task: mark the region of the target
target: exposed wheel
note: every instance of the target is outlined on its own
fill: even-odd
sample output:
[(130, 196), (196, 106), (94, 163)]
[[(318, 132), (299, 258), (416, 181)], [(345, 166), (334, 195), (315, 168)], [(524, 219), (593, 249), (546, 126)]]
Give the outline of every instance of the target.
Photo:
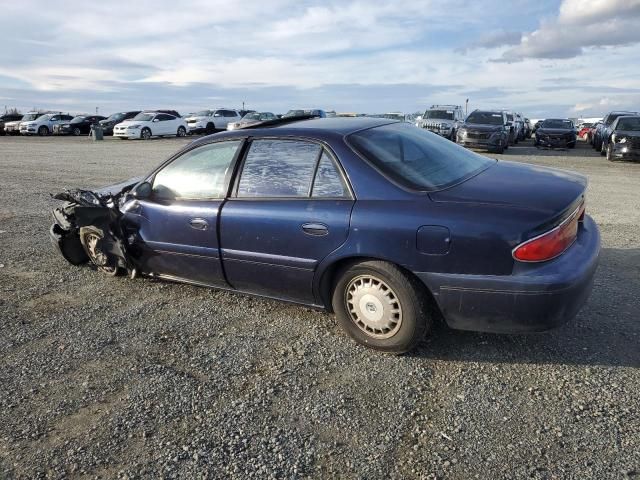
[(80, 128), (76, 127), (75, 127), (72, 132), (74, 136), (79, 136), (81, 135), (81, 131)]
[(39, 136), (45, 136), (49, 135), (49, 130), (47, 126), (43, 125), (39, 127), (37, 132)]
[(88, 226), (90, 227), (81, 227), (79, 232), (81, 242), (91, 262), (101, 271), (111, 276), (116, 276), (119, 272), (117, 265), (113, 265), (107, 254), (99, 247), (103, 238), (103, 233), (99, 228)]
[(399, 354), (411, 350), (425, 335), (431, 327), (432, 321), (428, 311), (427, 299), (423, 287), (414, 279), (407, 275), (395, 265), (380, 261), (368, 261), (353, 265), (340, 273), (333, 292), (332, 305), (341, 326), (356, 342), (374, 349)]
[(180, 126), (177, 131), (177, 137), (182, 137), (186, 136), (187, 133), (185, 127), (181, 126)]
[(151, 130), (147, 127), (146, 127), (142, 129), (141, 134), (141, 139), (146, 140), (150, 139), (152, 135), (152, 134)]
[(215, 133), (216, 130), (215, 125), (215, 124), (210, 122), (206, 124), (205, 132), (207, 135)]

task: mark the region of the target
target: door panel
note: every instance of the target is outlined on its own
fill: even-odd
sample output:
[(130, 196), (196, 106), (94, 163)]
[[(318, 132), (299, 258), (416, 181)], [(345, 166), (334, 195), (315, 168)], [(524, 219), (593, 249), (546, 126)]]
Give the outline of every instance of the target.
[(220, 262), (217, 235), (217, 219), (222, 200), (159, 202), (144, 200), (133, 200), (135, 205), (128, 207), (125, 216), (127, 228), (135, 232), (135, 239), (134, 243), (141, 253), (143, 272), (166, 275), (200, 283), (216, 286), (226, 286)]
[(316, 267), (321, 260), (345, 242), (348, 234), (352, 200), (277, 199), (269, 200), (229, 199), (221, 211), (221, 253), (226, 275), (230, 283), (235, 289), (307, 303), (318, 303), (312, 292), (312, 282)]

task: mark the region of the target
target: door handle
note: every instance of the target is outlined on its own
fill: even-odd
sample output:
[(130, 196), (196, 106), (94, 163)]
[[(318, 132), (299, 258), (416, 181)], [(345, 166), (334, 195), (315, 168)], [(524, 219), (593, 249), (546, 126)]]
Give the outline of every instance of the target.
[(189, 225), (193, 228), (199, 230), (207, 230), (209, 224), (205, 219), (201, 218), (194, 218), (189, 221)]
[(328, 228), (326, 225), (319, 223), (306, 223), (302, 225), (302, 229), (304, 233), (309, 235), (316, 236), (326, 236), (329, 232)]

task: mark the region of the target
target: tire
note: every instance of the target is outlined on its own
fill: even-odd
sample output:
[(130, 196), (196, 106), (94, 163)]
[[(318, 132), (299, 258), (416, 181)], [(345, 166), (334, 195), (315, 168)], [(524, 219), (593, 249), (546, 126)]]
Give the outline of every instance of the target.
[(574, 141), (575, 142), (571, 142), (567, 144), (567, 147), (570, 149), (574, 149), (576, 146), (576, 142)]
[(206, 125), (205, 132), (208, 135), (212, 134), (216, 132), (215, 124), (210, 122)]
[(76, 127), (75, 127), (72, 132), (74, 136), (79, 136), (81, 135), (81, 131), (80, 128)]
[(182, 126), (180, 126), (177, 131), (177, 137), (185, 137), (187, 133), (186, 130), (186, 128)]
[[(332, 305), (340, 325), (357, 343), (383, 352), (399, 354), (412, 350), (431, 328), (432, 320), (428, 307), (428, 299), (424, 287), (415, 279), (410, 277), (394, 264), (381, 261), (366, 261), (349, 266), (338, 274), (332, 297)], [(367, 312), (361, 311), (361, 306), (365, 308)]]
[(39, 127), (37, 133), (40, 136), (45, 136), (49, 135), (49, 130), (47, 126), (43, 125)]
[(151, 130), (147, 127), (146, 127), (142, 129), (140, 138), (144, 140), (148, 140), (151, 138), (152, 134)]
[(100, 271), (110, 276), (114, 276), (118, 275), (120, 270), (118, 266), (112, 264), (112, 262), (107, 255), (102, 252), (97, 245), (97, 243), (104, 238), (102, 230), (92, 226), (85, 227), (81, 227), (79, 233), (81, 243), (91, 263)]
[(614, 161), (613, 156), (613, 148), (611, 144), (611, 143), (607, 146), (606, 155), (606, 160), (612, 162)]

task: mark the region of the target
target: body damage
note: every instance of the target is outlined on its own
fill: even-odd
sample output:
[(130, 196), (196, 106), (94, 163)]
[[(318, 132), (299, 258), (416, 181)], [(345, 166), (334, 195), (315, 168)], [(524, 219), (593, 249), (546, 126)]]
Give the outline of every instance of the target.
[[(138, 177), (121, 183), (93, 191), (78, 189), (62, 191), (52, 197), (66, 202), (52, 211), (54, 222), (49, 231), (52, 242), (66, 260), (75, 265), (86, 263), (89, 259), (88, 251), (95, 252), (91, 260), (100, 268), (115, 274), (120, 268), (132, 273), (137, 269), (131, 250), (127, 244), (121, 221), (122, 215), (120, 208), (127, 194), (138, 182)], [(93, 233), (93, 245), (87, 245), (88, 233)]]

